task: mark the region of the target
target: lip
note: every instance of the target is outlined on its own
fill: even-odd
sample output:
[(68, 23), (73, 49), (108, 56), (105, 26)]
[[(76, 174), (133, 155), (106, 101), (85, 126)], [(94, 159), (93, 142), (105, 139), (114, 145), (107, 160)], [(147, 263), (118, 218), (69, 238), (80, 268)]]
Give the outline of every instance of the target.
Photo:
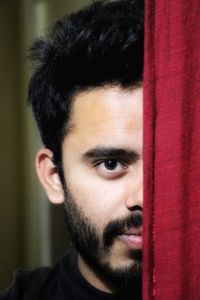
[(128, 244), (129, 248), (134, 249), (142, 249), (143, 242), (142, 227), (138, 229), (134, 228), (132, 228), (126, 231), (118, 237), (122, 240), (122, 241)]

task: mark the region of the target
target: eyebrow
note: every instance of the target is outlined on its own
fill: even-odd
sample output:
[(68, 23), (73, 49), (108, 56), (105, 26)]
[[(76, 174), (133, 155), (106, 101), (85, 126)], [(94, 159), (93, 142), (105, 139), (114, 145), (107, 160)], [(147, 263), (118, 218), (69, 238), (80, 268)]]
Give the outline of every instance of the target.
[(83, 157), (87, 159), (100, 158), (107, 157), (111, 158), (122, 157), (126, 158), (130, 160), (135, 160), (140, 156), (134, 151), (130, 151), (126, 149), (120, 148), (113, 148), (107, 147), (109, 148), (103, 147), (97, 147), (89, 150), (85, 153), (84, 153)]

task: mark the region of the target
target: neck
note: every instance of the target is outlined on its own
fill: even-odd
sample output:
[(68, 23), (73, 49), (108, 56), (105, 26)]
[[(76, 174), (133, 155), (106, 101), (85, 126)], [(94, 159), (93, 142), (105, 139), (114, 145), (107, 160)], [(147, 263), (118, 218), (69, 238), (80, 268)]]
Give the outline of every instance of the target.
[(100, 290), (107, 293), (112, 293), (115, 291), (110, 287), (88, 266), (79, 254), (78, 255), (78, 266), (80, 271), (83, 276), (91, 285)]

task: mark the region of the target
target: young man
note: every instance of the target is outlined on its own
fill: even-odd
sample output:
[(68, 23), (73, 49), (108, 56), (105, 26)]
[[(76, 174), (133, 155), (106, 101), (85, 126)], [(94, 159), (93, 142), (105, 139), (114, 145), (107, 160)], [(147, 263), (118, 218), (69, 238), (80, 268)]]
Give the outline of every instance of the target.
[(76, 251), (63, 257), (54, 268), (41, 268), (31, 272), (17, 271), (12, 287), (1, 295), (0, 299), (44, 299), (68, 299), (72, 300), (91, 299), (141, 299), (142, 229), (143, 182), (142, 155), (142, 85), (143, 63), (143, 6), (141, 1), (121, 0), (112, 2), (97, 2), (77, 13), (58, 21), (50, 36), (35, 42), (31, 50), (32, 59), (36, 64), (35, 72), (29, 84), (29, 98), (45, 147), (38, 152), (36, 159), (36, 168), (38, 176), (51, 202), (56, 203), (64, 203), (68, 228), (72, 242)]

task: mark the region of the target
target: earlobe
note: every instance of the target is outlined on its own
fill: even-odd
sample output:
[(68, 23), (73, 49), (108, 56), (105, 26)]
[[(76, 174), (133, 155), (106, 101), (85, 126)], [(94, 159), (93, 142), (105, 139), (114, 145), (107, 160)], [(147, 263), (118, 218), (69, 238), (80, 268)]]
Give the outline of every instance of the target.
[(50, 201), (51, 202), (55, 204), (60, 204), (64, 202), (64, 195), (62, 185), (55, 165), (53, 161), (53, 152), (46, 148), (43, 148), (37, 153), (35, 163), (36, 167), (36, 171), (40, 182), (44, 188), (48, 197)]

